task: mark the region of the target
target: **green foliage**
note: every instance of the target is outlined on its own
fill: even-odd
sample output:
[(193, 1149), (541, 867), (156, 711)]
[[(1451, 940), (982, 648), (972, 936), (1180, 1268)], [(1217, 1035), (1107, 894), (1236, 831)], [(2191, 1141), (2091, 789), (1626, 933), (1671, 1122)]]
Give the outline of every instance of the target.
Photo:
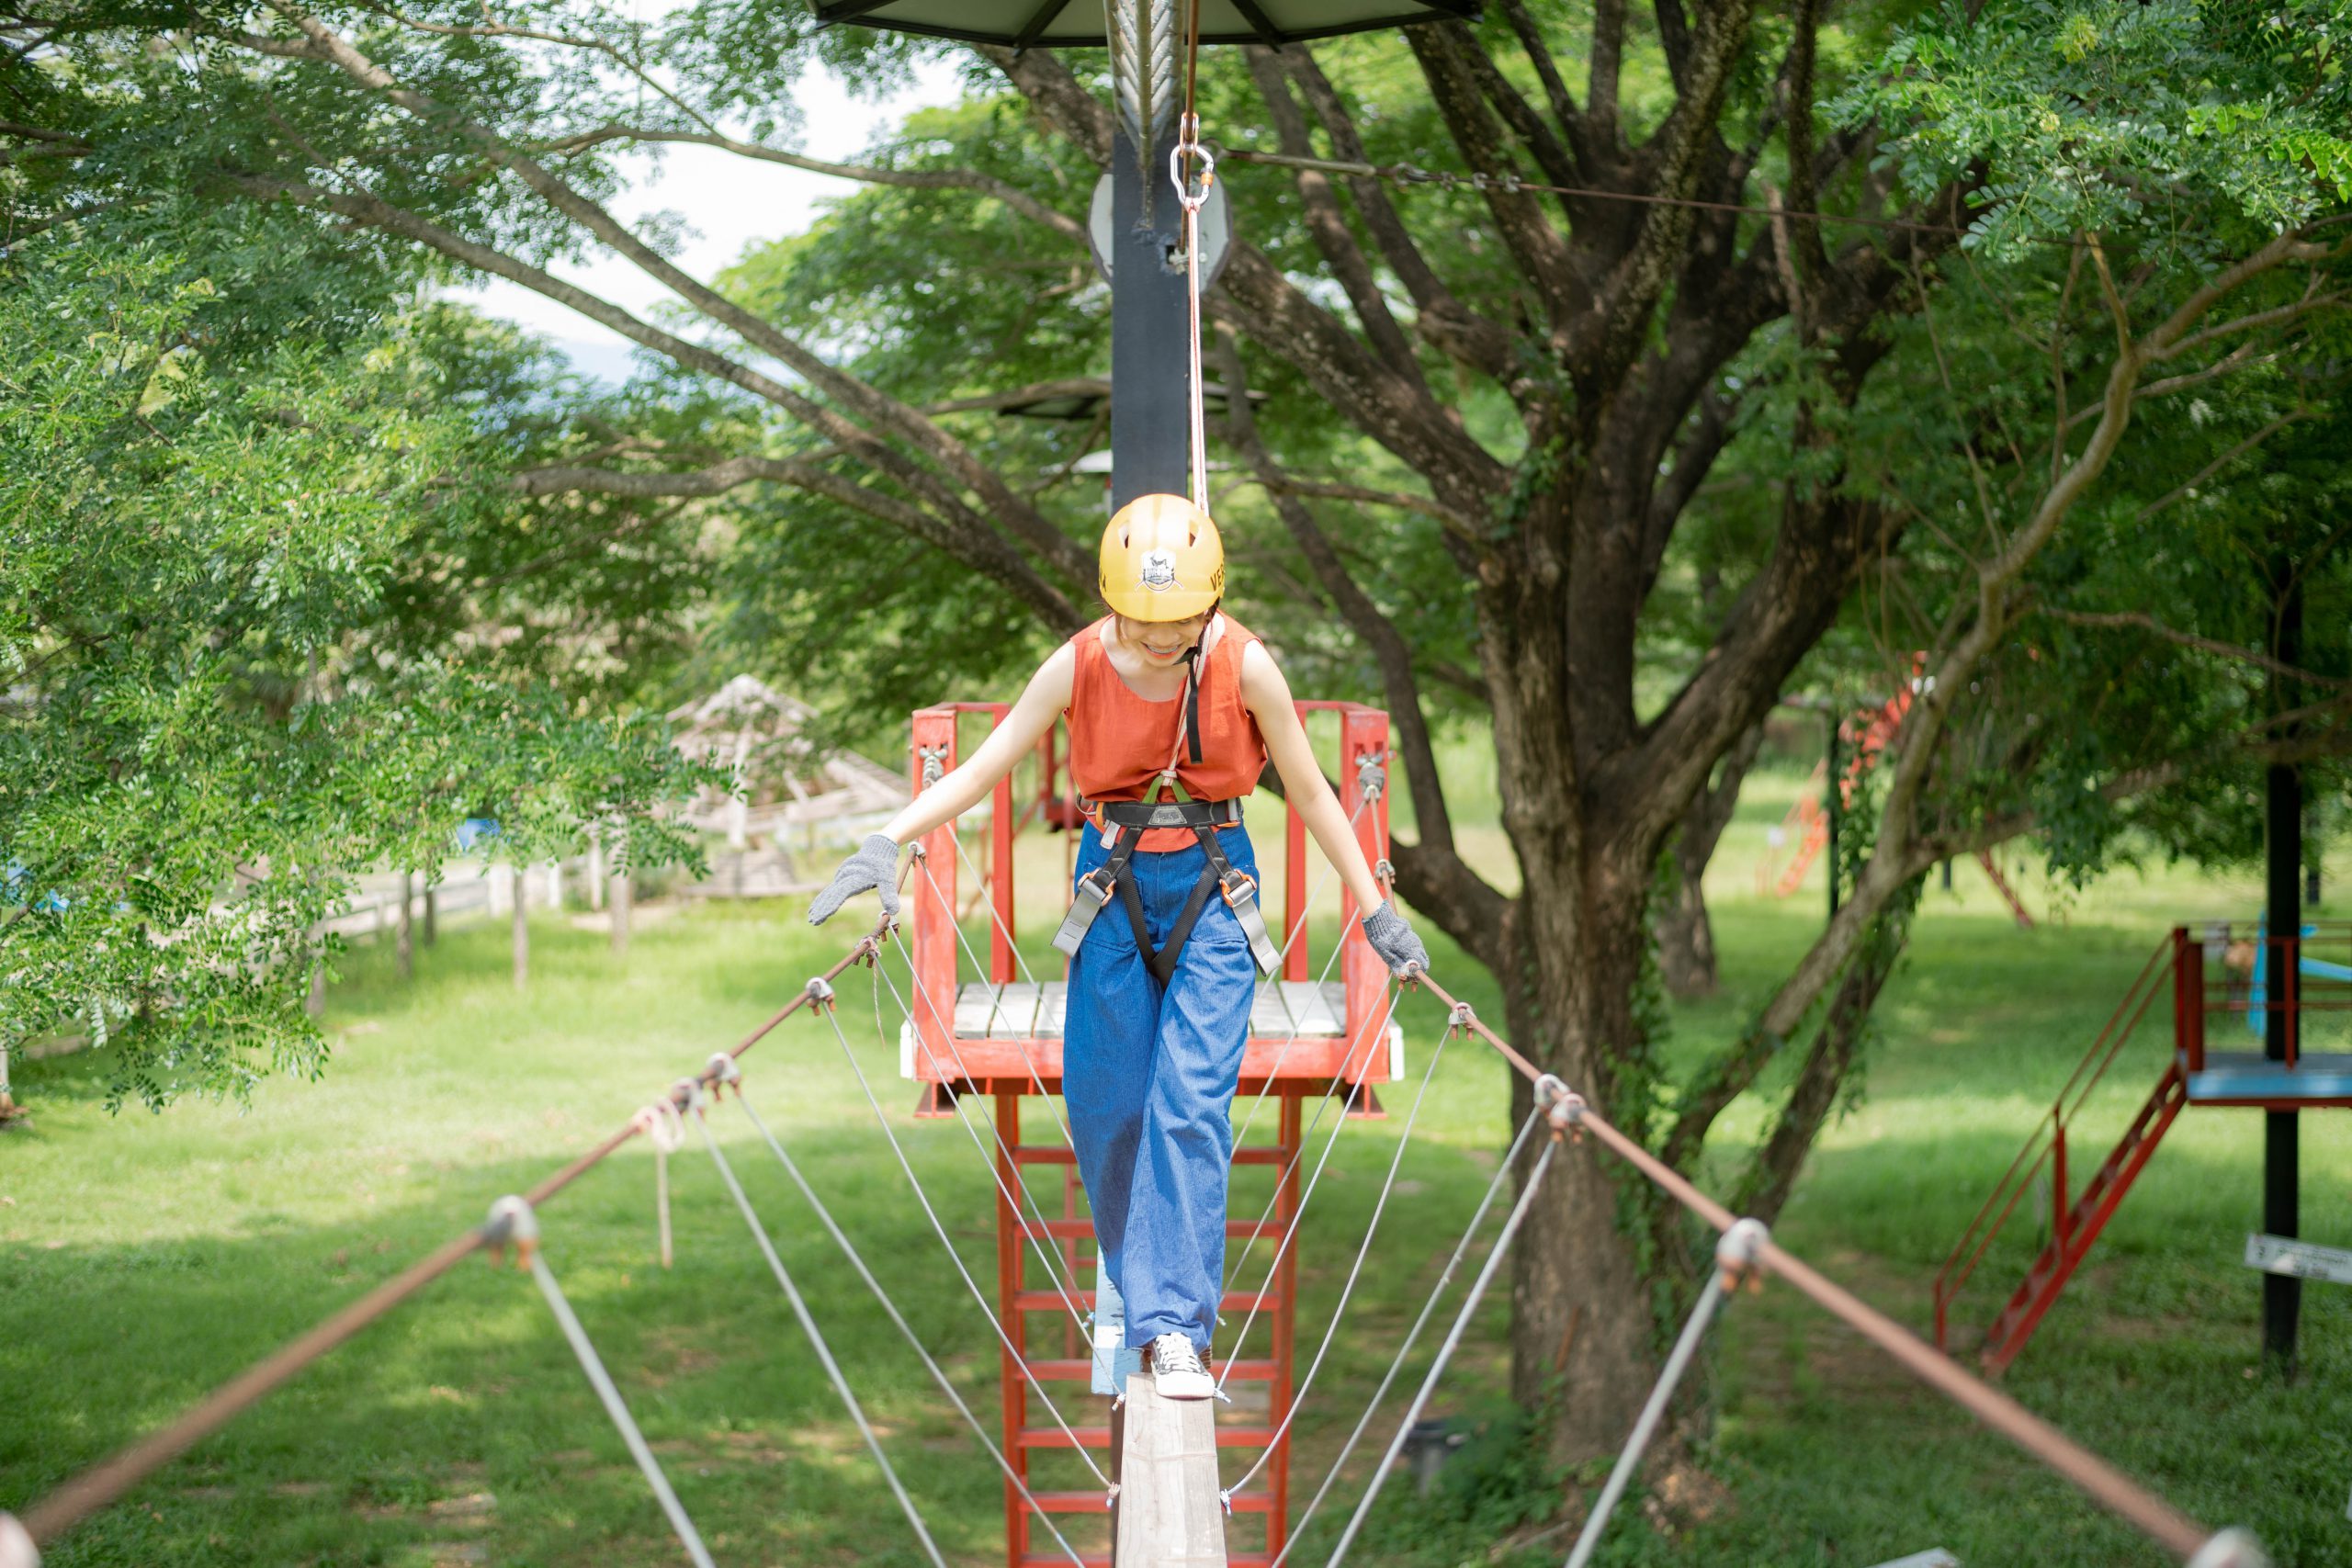
[(436, 322), (390, 322), (371, 335), (296, 317), (310, 332), (252, 332), (254, 299), (228, 294), (182, 256), (36, 244), (9, 258), (0, 275), (0, 866), (1, 1046), (64, 1031), (109, 1046), (109, 1098), (160, 1105), (187, 1089), (243, 1094), (269, 1068), (316, 1073), (325, 1044), (300, 1008), (317, 946), (311, 930), (345, 897), (352, 873), (382, 861), (434, 871), (460, 817), (495, 815), (505, 852), (537, 859), (570, 844), (586, 819), (621, 816), (636, 854), (657, 861), (688, 850), (673, 830), (640, 820), (687, 773), (655, 726), (582, 709), (562, 686), (521, 678), (457, 640), (368, 637), (398, 618), (388, 601), (424, 536), (460, 512), (477, 530), (497, 525), (497, 499), (467, 484), (481, 433), (431, 365)]
[(2166, 260), (2210, 264), (2246, 235), (2290, 230), (2352, 197), (2352, 89), (2338, 55), (2352, 21), (2346, 0), (2020, 0), (1996, 6), (1949, 5), (1894, 43), (1878, 74), (1852, 92), (1845, 112), (1903, 129), (1892, 141), (1905, 185), (1923, 195), (1981, 164), (1993, 167), (1992, 205), (1973, 225), (1972, 243), (2010, 258), (2033, 243), (2085, 232), (2143, 232)]

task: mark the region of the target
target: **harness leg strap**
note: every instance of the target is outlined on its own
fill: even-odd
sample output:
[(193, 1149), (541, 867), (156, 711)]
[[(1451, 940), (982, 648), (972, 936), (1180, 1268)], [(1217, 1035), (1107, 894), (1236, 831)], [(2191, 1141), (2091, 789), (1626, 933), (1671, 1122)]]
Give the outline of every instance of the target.
[(1282, 954), (1272, 940), (1257, 901), (1257, 883), (1234, 866), (1226, 856), (1213, 831), (1202, 831), (1201, 836), (1206, 859), (1204, 872), (1216, 878), (1218, 888), (1244, 932), (1260, 973), (1272, 978), (1281, 967)]
[(1122, 883), (1128, 865), (1137, 835), (1123, 831), (1119, 841), (1103, 865), (1080, 878), (1074, 889), (1072, 902), (1051, 943), (1067, 956), (1076, 957), (1090, 928)]

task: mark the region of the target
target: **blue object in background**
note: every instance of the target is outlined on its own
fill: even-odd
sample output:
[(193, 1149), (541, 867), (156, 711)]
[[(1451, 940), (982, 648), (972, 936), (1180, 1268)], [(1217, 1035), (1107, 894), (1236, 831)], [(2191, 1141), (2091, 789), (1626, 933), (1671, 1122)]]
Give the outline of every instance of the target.
[(500, 838), (501, 831), (499, 824), (495, 818), (481, 817), (465, 818), (457, 830), (456, 842), (459, 853), (470, 852), (481, 840)]

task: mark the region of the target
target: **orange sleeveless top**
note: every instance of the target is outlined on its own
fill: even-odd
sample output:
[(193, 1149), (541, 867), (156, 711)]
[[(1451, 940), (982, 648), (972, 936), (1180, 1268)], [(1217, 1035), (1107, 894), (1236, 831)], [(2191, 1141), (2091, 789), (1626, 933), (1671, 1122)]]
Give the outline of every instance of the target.
[[(1070, 780), (1081, 795), (1091, 802), (1143, 800), (1182, 740), (1184, 703), (1181, 698), (1156, 702), (1136, 694), (1114, 667), (1102, 639), (1107, 615), (1072, 637), (1076, 660), (1069, 709)], [(1195, 800), (1219, 801), (1252, 793), (1268, 760), (1263, 738), (1241, 694), (1242, 649), (1258, 638), (1228, 616), (1224, 616), (1218, 642), (1198, 662), (1201, 762), (1192, 762), (1188, 747), (1178, 755), (1176, 772), (1184, 792)], [(1136, 845), (1139, 852), (1159, 852), (1190, 847), (1199, 840), (1191, 829), (1147, 829)]]

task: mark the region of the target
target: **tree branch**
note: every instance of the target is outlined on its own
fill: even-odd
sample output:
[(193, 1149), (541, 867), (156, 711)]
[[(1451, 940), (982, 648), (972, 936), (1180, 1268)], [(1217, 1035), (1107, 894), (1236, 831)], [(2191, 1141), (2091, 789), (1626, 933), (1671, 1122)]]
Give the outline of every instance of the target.
[[(1381, 360), (1395, 373), (1425, 386), (1413, 347), (1393, 316), (1370, 266), (1342, 215), (1328, 177), (1318, 170), (1300, 168), (1295, 175), (1308, 231), (1344, 291), (1363, 331)], [(1295, 157), (1310, 158), (1314, 152), (1304, 117), (1290, 91), (1289, 73), (1274, 51), (1253, 44), (1243, 52), (1283, 151)]]
[(989, 197), (1080, 245), (1087, 243), (1082, 222), (1051, 208), (1010, 183), (976, 169), (903, 170), (825, 161), (710, 131), (665, 130), (648, 127), (611, 125), (539, 144), (538, 152), (550, 154), (576, 152), (616, 141), (649, 144), (689, 144), (714, 147), (743, 157), (867, 184), (924, 189), (964, 189)]
[[(1438, 277), (1403, 222), (1383, 182), (1368, 174), (1349, 175), (1349, 191), (1374, 243), (1419, 312), (1414, 328), (1421, 338), (1457, 361), (1499, 380), (1510, 370), (1510, 338), (1504, 329), (1463, 303)], [(1369, 157), (1357, 129), (1336, 92), (1304, 45), (1284, 49), (1281, 56), (1324, 129), (1340, 161), (1369, 165)]]
[[(1074, 583), (1091, 580), (1091, 556), (1026, 502), (965, 445), (911, 409), (837, 367), (760, 316), (686, 274), (601, 206), (491, 131), (404, 85), (322, 22), (282, 0), (269, 0), (337, 70), (421, 119), (443, 123), (477, 146), (494, 165), (511, 171), (545, 201), (706, 316), (778, 359), (848, 408), (902, 436), (976, 492), (998, 519)], [(850, 426), (848, 420), (795, 396), (808, 412), (795, 414), (814, 427)], [(915, 488), (932, 490), (929, 481), (900, 477)], [(824, 430), (836, 439), (846, 439), (846, 431)]]
[[(452, 232), (378, 197), (356, 193), (329, 191), (300, 182), (226, 171), (217, 177), (223, 187), (259, 200), (285, 199), (397, 235), (485, 274), (506, 278), (560, 303), (685, 367), (741, 389), (798, 417), (803, 407), (825, 416), (822, 433), (846, 434), (845, 445), (878, 471), (895, 476), (911, 467), (886, 444), (855, 423), (814, 407), (774, 378), (716, 352), (652, 326), (616, 305), (513, 256)], [(1075, 626), (1082, 620), (1066, 597), (975, 514), (949, 496), (945, 524), (910, 507), (909, 524), (922, 516), (923, 533), (1016, 594), (1051, 626)]]
[(1216, 349), (1227, 385), (1237, 393), (1229, 400), (1228, 432), (1235, 447), (1267, 483), (1282, 519), (1339, 615), (1371, 652), (1381, 673), (1399, 751), (1420, 829), (1417, 845), (1393, 847), (1405, 896), (1474, 953), (1493, 953), (1506, 901), (1458, 856), (1408, 645), (1392, 620), (1363, 592), (1302, 501), (1274, 486), (1283, 476), (1256, 427), (1244, 389), (1246, 370), (1231, 337), (1220, 333)]

